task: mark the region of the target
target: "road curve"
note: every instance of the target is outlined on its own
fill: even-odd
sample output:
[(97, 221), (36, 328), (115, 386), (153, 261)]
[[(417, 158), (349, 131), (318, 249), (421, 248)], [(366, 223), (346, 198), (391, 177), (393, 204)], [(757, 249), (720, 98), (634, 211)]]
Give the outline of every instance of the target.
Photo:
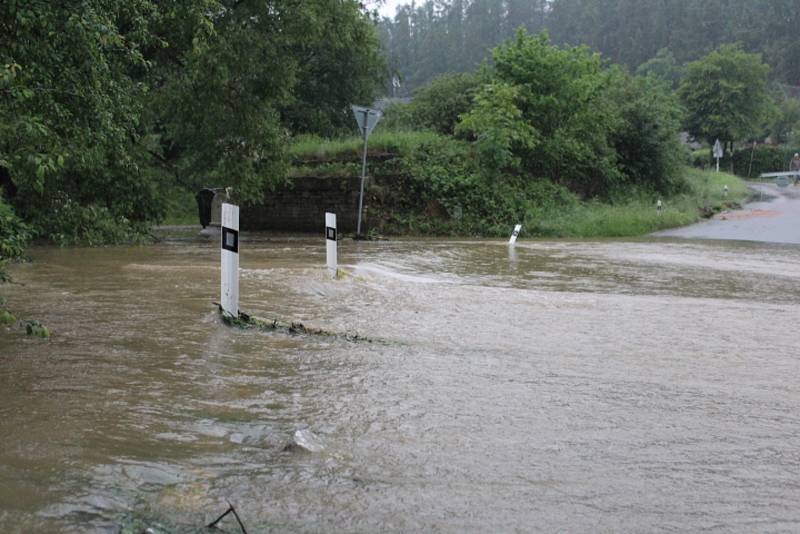
[(653, 234), (654, 236), (667, 237), (751, 241), (777, 243), (800, 244), (800, 186), (779, 187), (774, 184), (752, 183), (748, 186), (754, 191), (756, 199), (763, 195), (764, 200), (758, 200), (747, 204), (744, 209), (720, 213), (710, 220), (685, 227), (661, 231)]

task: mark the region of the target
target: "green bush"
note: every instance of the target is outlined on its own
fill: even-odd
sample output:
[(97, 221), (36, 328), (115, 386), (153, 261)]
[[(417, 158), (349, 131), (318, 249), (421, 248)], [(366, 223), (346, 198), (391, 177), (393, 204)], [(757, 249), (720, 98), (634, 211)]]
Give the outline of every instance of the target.
[(15, 213), (12, 207), (3, 200), (2, 196), (0, 196), (0, 261), (11, 259), (21, 256), (30, 237), (30, 229)]
[(666, 194), (678, 192), (681, 185), (681, 174), (687, 156), (678, 136), (682, 115), (680, 104), (666, 83), (653, 78), (634, 78), (618, 70), (611, 88), (611, 97), (616, 103), (622, 117), (622, 122), (612, 134), (611, 142), (618, 155), (618, 165), (626, 178), (625, 188), (632, 186)]
[(484, 172), (469, 143), (449, 138), (443, 137), (420, 146), (418, 150), (402, 159), (400, 172), (405, 176), (403, 193), (394, 216), (394, 227), (386, 230), (403, 233), (491, 235), (506, 235), (509, 231), (509, 224), (547, 215), (552, 212), (577, 205), (577, 198), (565, 188), (545, 179), (538, 179), (512, 174), (491, 177)]
[[(631, 191), (626, 199), (621, 198), (612, 204), (598, 201), (585, 202), (562, 210), (551, 212), (549, 217), (528, 219), (526, 234), (550, 237), (578, 237), (583, 238), (640, 236), (659, 230), (683, 226), (697, 222), (701, 217), (701, 208), (709, 208), (713, 211), (720, 211), (730, 204), (743, 202), (749, 196), (749, 190), (742, 180), (729, 174), (685, 168), (680, 193), (662, 198), (664, 207), (660, 212), (655, 209), (656, 202), (661, 196), (645, 190)], [(730, 188), (727, 197), (723, 192), (725, 184)]]
[(383, 111), (383, 117), (380, 122), (380, 129), (384, 131), (406, 131), (418, 129), (414, 127), (414, 122), (412, 114), (411, 104), (399, 102), (395, 102), (387, 106)]
[[(333, 159), (351, 160), (360, 162), (363, 150), (363, 138), (357, 136), (335, 139), (327, 139), (313, 135), (301, 135), (293, 139), (288, 151), (291, 157), (295, 162)], [(409, 154), (416, 150), (419, 146), (442, 137), (435, 133), (428, 131), (387, 131), (381, 128), (380, 122), (378, 128), (369, 138), (369, 150), (371, 154), (377, 152), (385, 152), (397, 154)]]
[(409, 107), (409, 118), (411, 127), (417, 129), (429, 129), (448, 136), (453, 134), (461, 116), (469, 111), (473, 104), (474, 98), (482, 82), (481, 77), (477, 74), (469, 73), (443, 75), (433, 80), (416, 92), (413, 100)]
[(166, 202), (166, 214), (161, 223), (168, 225), (195, 225), (199, 224), (199, 219), (197, 203), (195, 198), (195, 194), (187, 190), (176, 186), (170, 189), (165, 192)]
[(490, 175), (513, 175), (543, 178), (564, 186), (585, 198), (611, 199), (618, 191), (634, 187), (669, 193), (679, 186), (679, 175), (685, 156), (678, 139), (682, 110), (667, 84), (654, 78), (634, 78), (620, 69), (606, 69), (600, 57), (585, 47), (559, 47), (551, 44), (546, 33), (533, 37), (520, 30), (515, 37), (493, 51), (493, 65), (487, 75), (489, 80), (477, 93), (470, 111), (462, 115), (455, 132), (474, 141), (484, 172)]
[(61, 195), (53, 203), (51, 213), (46, 217), (39, 217), (33, 228), (35, 235), (49, 240), (62, 246), (79, 245), (92, 246), (141, 243), (151, 241), (148, 226), (145, 222), (132, 221), (123, 216), (115, 215), (106, 207), (95, 204), (87, 206), (78, 204), (65, 195)]

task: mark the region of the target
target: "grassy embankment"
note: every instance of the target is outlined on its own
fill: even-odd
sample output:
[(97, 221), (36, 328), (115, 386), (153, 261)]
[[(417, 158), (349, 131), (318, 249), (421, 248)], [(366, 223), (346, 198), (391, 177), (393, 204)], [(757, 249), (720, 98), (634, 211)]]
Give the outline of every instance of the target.
[[(293, 160), (336, 158), (351, 156), (361, 157), (363, 149), (363, 139), (356, 137), (335, 140), (321, 139), (315, 136), (301, 136), (296, 138), (289, 149), (289, 155)], [(422, 144), (434, 141), (442, 137), (432, 132), (424, 131), (385, 132), (379, 131), (371, 135), (369, 139), (369, 150), (371, 154), (377, 152), (390, 152), (400, 154), (406, 154), (416, 149)]]
[[(357, 137), (335, 140), (322, 139), (312, 136), (299, 136), (288, 148), (288, 158), (293, 164), (289, 169), (288, 176), (312, 175), (319, 172), (319, 167), (312, 162), (336, 160), (325, 165), (324, 176), (360, 176), (363, 139)], [(430, 142), (438, 138), (436, 134), (429, 132), (412, 132), (390, 133), (377, 132), (370, 137), (369, 144), (370, 157), (377, 153), (408, 154), (424, 143)], [(197, 225), (199, 218), (194, 193), (175, 188), (169, 192), (167, 200), (167, 213), (162, 225)]]
[[(538, 222), (545, 235), (556, 237), (623, 237), (643, 235), (660, 230), (688, 225), (702, 220), (701, 209), (707, 205), (714, 211), (721, 211), (729, 204), (743, 203), (750, 194), (746, 184), (741, 178), (726, 173), (700, 170), (686, 167), (684, 172), (688, 191), (662, 200), (664, 206), (660, 214), (655, 208), (655, 196), (642, 197), (615, 204), (595, 202), (582, 202), (576, 207), (562, 214), (556, 214), (550, 220)], [(727, 198), (722, 195), (725, 184), (730, 188)]]
[[(687, 225), (702, 220), (701, 209), (706, 206), (715, 211), (725, 209), (725, 203), (743, 203), (748, 195), (747, 186), (741, 178), (725, 173), (710, 172), (686, 167), (684, 192), (668, 197), (662, 197), (663, 208), (660, 214), (655, 207), (659, 195), (639, 191), (631, 193), (626, 199), (611, 203), (596, 201), (580, 201), (534, 206), (528, 212), (537, 215), (523, 218), (526, 236), (584, 238), (637, 236), (664, 229)], [(360, 172), (363, 140), (357, 137), (335, 140), (326, 140), (310, 136), (295, 138), (288, 150), (288, 157), (292, 162), (288, 176), (358, 176)], [(407, 167), (399, 160), (410, 157), (422, 146), (437, 142), (442, 138), (435, 133), (424, 132), (377, 132), (369, 138), (369, 173), (373, 176), (383, 173), (390, 176), (407, 171)], [(500, 235), (518, 221), (512, 220), (493, 225), (469, 224), (457, 224), (450, 220), (426, 221), (427, 214), (394, 213), (392, 219), (403, 220), (401, 224), (391, 224), (382, 228), (381, 232), (397, 234), (460, 235)], [(193, 195), (187, 193), (179, 198), (171, 199), (169, 214), (164, 224), (196, 224), (197, 218)], [(379, 163), (374, 159), (381, 154), (398, 154), (398, 158), (390, 162)], [(727, 198), (723, 197), (723, 189), (726, 184), (730, 189)], [(396, 211), (397, 206), (383, 206)], [(397, 182), (397, 188), (402, 190), (403, 184)]]
[[(656, 209), (657, 194), (638, 191), (630, 194), (627, 199), (611, 203), (596, 201), (579, 201), (550, 205), (544, 208), (538, 207), (527, 211), (539, 214), (524, 221), (526, 236), (587, 238), (602, 237), (625, 237), (642, 235), (659, 230), (692, 224), (702, 219), (701, 209), (707, 206), (716, 212), (725, 209), (726, 205), (744, 202), (748, 196), (748, 188), (741, 178), (725, 173), (708, 172), (686, 167), (684, 176), (685, 184), (681, 193), (668, 197), (662, 197), (663, 208), (660, 214)], [(295, 163), (289, 175), (357, 175), (360, 171), (360, 159), (363, 142), (358, 138), (330, 141), (312, 137), (304, 137), (296, 140), (290, 150), (290, 156)], [(436, 134), (424, 132), (378, 132), (370, 138), (370, 156), (388, 152), (399, 154), (401, 158), (408, 156), (422, 145), (440, 139)], [(418, 215), (401, 218), (412, 222), (403, 227), (394, 226), (391, 231), (408, 234), (423, 233), (429, 234), (456, 235), (460, 233), (475, 234), (475, 224), (468, 229), (448, 221), (440, 224), (413, 224), (421, 219)], [(370, 162), (370, 175), (380, 173), (380, 166)], [(725, 184), (730, 188), (727, 197), (722, 196)], [(516, 221), (510, 220), (501, 228), (512, 227)], [(489, 230), (485, 235), (496, 235), (497, 230)], [(314, 161), (326, 162), (321, 166)]]

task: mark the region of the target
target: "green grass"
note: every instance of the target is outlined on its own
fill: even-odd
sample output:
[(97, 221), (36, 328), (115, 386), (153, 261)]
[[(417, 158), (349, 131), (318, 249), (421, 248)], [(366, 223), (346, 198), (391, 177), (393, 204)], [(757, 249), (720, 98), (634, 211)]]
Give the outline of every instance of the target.
[[(723, 172), (708, 171), (692, 168), (686, 168), (686, 179), (689, 185), (694, 192), (698, 201), (702, 201), (713, 207), (719, 207), (725, 202), (743, 202), (749, 196), (749, 192), (746, 182), (740, 177)], [(723, 195), (724, 185), (728, 185), (729, 191), (727, 199)]]
[[(348, 138), (331, 140), (309, 135), (295, 137), (289, 149), (289, 156), (294, 160), (321, 160), (338, 157), (347, 157), (360, 158), (363, 150), (363, 139), (357, 136)], [(437, 133), (426, 131), (412, 131), (382, 132), (378, 131), (370, 136), (368, 145), (370, 153), (379, 152), (388, 152), (400, 154), (408, 154), (421, 145), (434, 141), (440, 137)]]
[[(595, 238), (600, 237), (630, 237), (643, 235), (660, 230), (692, 224), (702, 219), (700, 211), (705, 205), (716, 211), (724, 209), (726, 203), (743, 203), (749, 195), (746, 183), (740, 178), (732, 175), (686, 168), (686, 177), (688, 191), (672, 197), (662, 199), (663, 207), (660, 213), (656, 210), (657, 195), (650, 198), (637, 198), (615, 204), (608, 204), (597, 202), (584, 202), (564, 213), (557, 213), (538, 221), (531, 221), (527, 226), (536, 235), (551, 237)], [(722, 195), (725, 184), (730, 188), (727, 198)]]
[(167, 193), (167, 209), (165, 218), (161, 224), (166, 225), (200, 225), (197, 204), (194, 194), (177, 187)]

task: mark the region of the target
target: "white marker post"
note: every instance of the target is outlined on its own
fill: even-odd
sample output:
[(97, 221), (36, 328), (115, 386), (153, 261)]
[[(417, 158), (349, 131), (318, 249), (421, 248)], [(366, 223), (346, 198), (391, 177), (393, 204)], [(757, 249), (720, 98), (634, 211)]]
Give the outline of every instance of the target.
[(325, 216), (326, 231), (327, 267), (333, 279), (337, 278), (338, 265), (337, 264), (337, 233), (336, 214), (332, 213), (326, 213)]
[(522, 226), (521, 224), (517, 224), (514, 229), (508, 243), (510, 245), (514, 245), (516, 242), (519, 235), (521, 231)]
[(221, 302), (223, 313), (238, 319), (239, 312), (239, 207), (231, 204), (223, 203), (221, 219)]

